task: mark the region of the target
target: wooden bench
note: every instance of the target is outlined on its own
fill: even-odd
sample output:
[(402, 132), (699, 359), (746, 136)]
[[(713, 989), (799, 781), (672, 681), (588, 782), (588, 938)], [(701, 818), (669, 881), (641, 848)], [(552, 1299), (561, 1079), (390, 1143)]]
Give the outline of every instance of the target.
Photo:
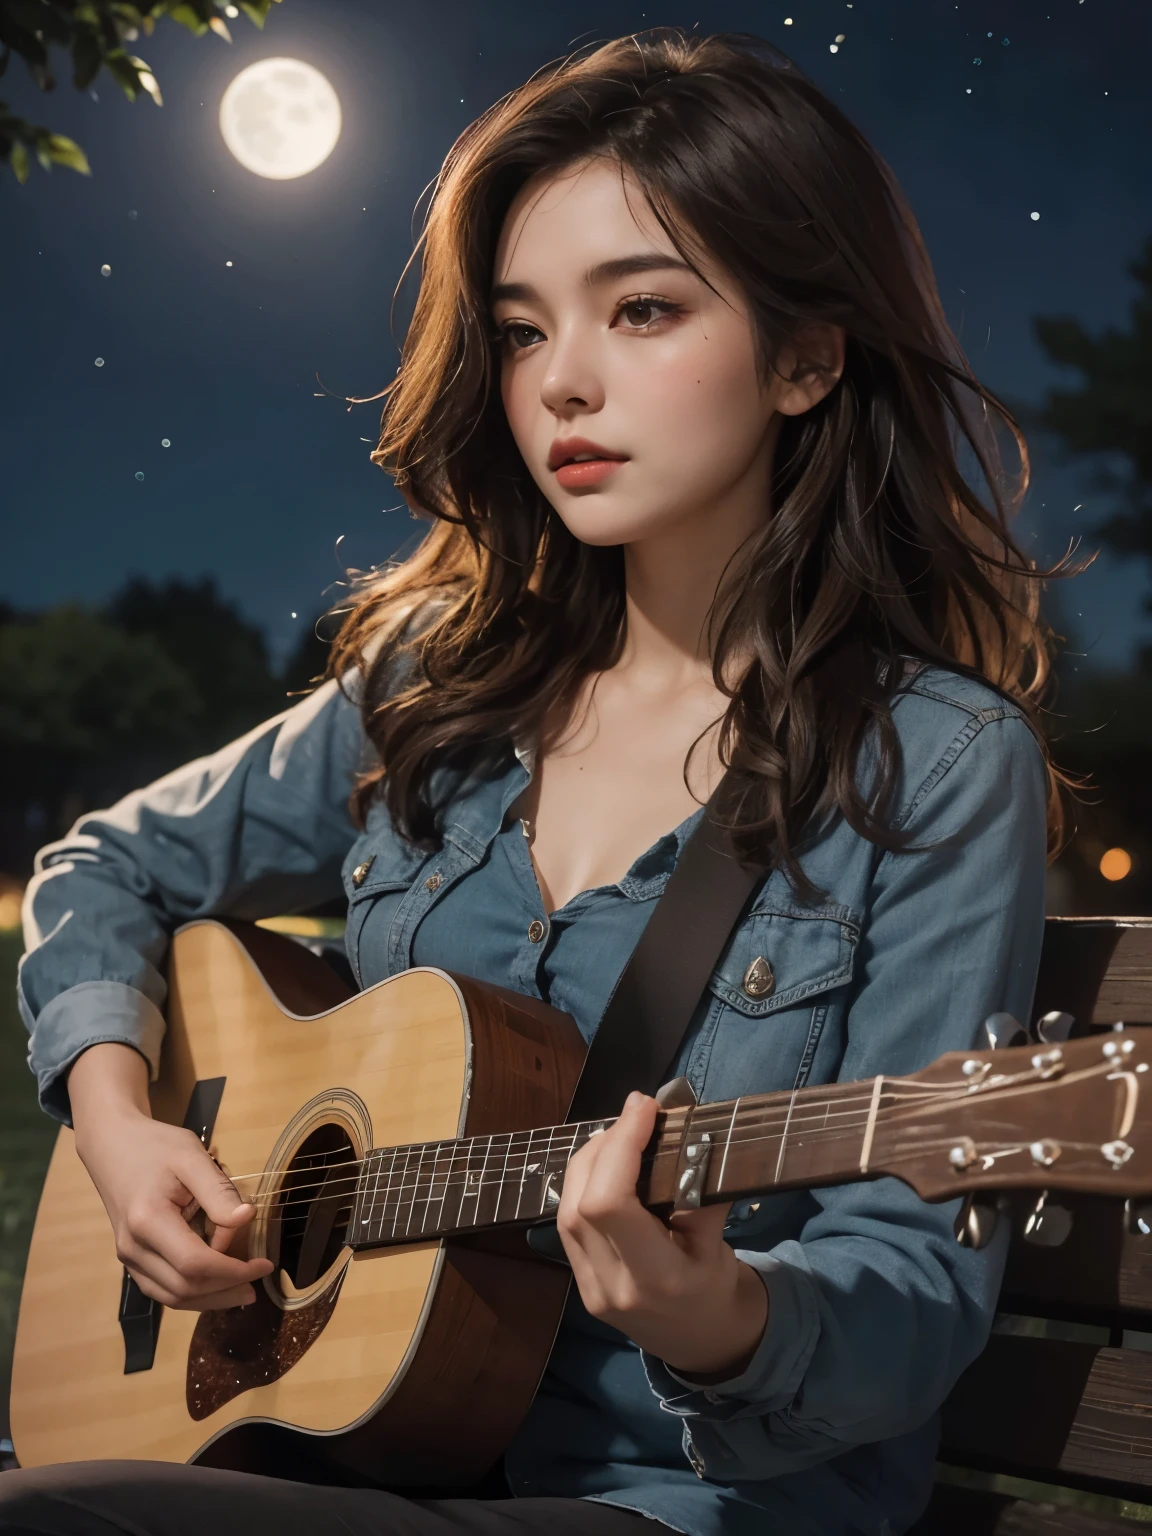
[[(1136, 1529), (1135, 1521), (1152, 1522), (1152, 1238), (1128, 1232), (1122, 1201), (1052, 1196), (1073, 1213), (1071, 1233), (1058, 1249), (1033, 1246), (1016, 1226), (996, 1324), (987, 1349), (959, 1381), (945, 1406), (936, 1491), (928, 1513), (915, 1528), (915, 1536), (1094, 1536)], [(1116, 1023), (1152, 1025), (1152, 919), (1048, 919), (1034, 1016), (1059, 1008), (1076, 1017), (1073, 1035), (1108, 1029)]]

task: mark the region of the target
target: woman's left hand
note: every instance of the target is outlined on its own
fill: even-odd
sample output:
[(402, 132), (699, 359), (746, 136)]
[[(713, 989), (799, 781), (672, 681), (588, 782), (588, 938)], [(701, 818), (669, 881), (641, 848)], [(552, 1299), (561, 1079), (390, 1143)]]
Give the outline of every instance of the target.
[(767, 1325), (768, 1293), (757, 1271), (738, 1259), (722, 1235), (732, 1201), (671, 1213), (667, 1223), (642, 1205), (636, 1193), (642, 1153), (652, 1135), (659, 1107), (655, 1099), (637, 1092), (630, 1094), (617, 1121), (582, 1147), (568, 1162), (556, 1226), (587, 1312), (621, 1331), (641, 1347), (684, 1375), (718, 1382), (738, 1374), (749, 1364)]

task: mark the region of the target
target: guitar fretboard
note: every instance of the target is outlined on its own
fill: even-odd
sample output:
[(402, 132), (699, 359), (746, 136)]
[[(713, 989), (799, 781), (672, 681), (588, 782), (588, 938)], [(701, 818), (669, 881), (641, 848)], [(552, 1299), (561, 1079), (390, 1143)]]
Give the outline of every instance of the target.
[[(649, 1206), (673, 1205), (679, 1180), (703, 1151), (706, 1170), (699, 1183), (702, 1204), (780, 1188), (807, 1186), (866, 1176), (878, 1120), (890, 1104), (884, 1078), (777, 1094), (758, 1095), (686, 1109), (660, 1111), (654, 1136), (643, 1158), (636, 1193)], [(374, 1149), (363, 1159), (347, 1240), (355, 1248), (412, 1242), (503, 1225), (533, 1222), (556, 1214), (568, 1162), (590, 1138), (615, 1122), (604, 1119), (516, 1132)]]

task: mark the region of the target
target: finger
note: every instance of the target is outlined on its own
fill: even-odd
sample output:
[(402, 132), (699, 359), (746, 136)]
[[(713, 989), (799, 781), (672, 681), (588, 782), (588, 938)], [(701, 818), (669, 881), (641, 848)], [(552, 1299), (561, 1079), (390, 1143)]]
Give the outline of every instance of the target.
[(269, 1258), (238, 1259), (216, 1250), (192, 1231), (175, 1206), (170, 1204), (158, 1208), (133, 1230), (132, 1235), (140, 1246), (154, 1252), (174, 1268), (187, 1282), (206, 1292), (253, 1281), (270, 1272), (273, 1266)]
[(578, 1198), (579, 1215), (605, 1233), (615, 1228), (634, 1228), (638, 1214), (643, 1213), (653, 1222), (658, 1222), (640, 1202), (637, 1189), (643, 1151), (651, 1137), (659, 1107), (654, 1099), (634, 1093), (628, 1099), (615, 1125), (598, 1139), (603, 1143), (594, 1162), (588, 1167)]
[(669, 1229), (677, 1245), (692, 1259), (702, 1259), (715, 1253), (717, 1240), (723, 1241), (723, 1232), (733, 1201), (670, 1212), (668, 1220)]
[(255, 1206), (243, 1199), (230, 1180), (205, 1150), (194, 1148), (188, 1156), (175, 1165), (174, 1170), (189, 1193), (214, 1225), (235, 1227), (251, 1220), (255, 1213)]
[(176, 1302), (173, 1310), (192, 1310), (197, 1311), (220, 1310), (251, 1305), (256, 1299), (255, 1289), (251, 1286), (241, 1286)]
[(255, 1299), (255, 1289), (248, 1285), (192, 1297), (186, 1296), (182, 1292), (159, 1283), (138, 1263), (126, 1267), (142, 1291), (153, 1299), (174, 1310), (211, 1310), (250, 1305)]
[(183, 1308), (203, 1302), (213, 1305), (211, 1298), (225, 1294), (235, 1297), (235, 1301), (214, 1303), (220, 1305), (244, 1304), (255, 1299), (255, 1291), (250, 1284), (212, 1287), (202, 1293), (190, 1285), (187, 1279), (160, 1254), (144, 1245), (135, 1242), (126, 1256), (125, 1266), (145, 1294), (172, 1308)]

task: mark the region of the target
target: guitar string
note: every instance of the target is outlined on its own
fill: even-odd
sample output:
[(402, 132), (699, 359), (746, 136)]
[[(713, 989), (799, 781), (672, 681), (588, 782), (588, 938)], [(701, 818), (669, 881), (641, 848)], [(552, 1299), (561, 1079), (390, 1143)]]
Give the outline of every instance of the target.
[[(437, 1180), (443, 1178), (444, 1182), (440, 1199), (442, 1205), (453, 1187), (461, 1187), (461, 1208), (465, 1199), (479, 1198), (489, 1189), (506, 1186), (510, 1157), (510, 1149), (506, 1149), (504, 1172), (499, 1176), (487, 1177), (475, 1176), (475, 1182), (468, 1188), (467, 1179), (471, 1171), (467, 1166), (457, 1167), (461, 1143), (424, 1143), (406, 1147), (373, 1150), (393, 1153), (393, 1169), (401, 1151), (407, 1152), (405, 1166), (418, 1145), (422, 1146), (421, 1163), (429, 1148), (439, 1144), (449, 1151), (449, 1167), (445, 1171), (440, 1166), (442, 1154), (437, 1154), (436, 1163), (429, 1175), (428, 1194), (422, 1203), (430, 1204), (436, 1200), (435, 1186)], [(400, 1183), (394, 1186), (386, 1178), (383, 1200), (377, 1204), (373, 1201), (373, 1212), (383, 1220), (394, 1203), (397, 1215), (406, 1195), (421, 1189), (423, 1182), (420, 1167), (416, 1178), (409, 1184), (402, 1175)], [(867, 1121), (867, 1114), (856, 1113), (852, 1125), (839, 1127), (823, 1127), (808, 1133), (805, 1144), (810, 1146), (814, 1141), (840, 1138)], [(767, 1134), (732, 1136), (732, 1143), (737, 1146), (752, 1144), (758, 1141), (775, 1139), (783, 1133), (777, 1130)], [(280, 1201), (282, 1210), (294, 1205), (310, 1205), (313, 1201), (300, 1198), (301, 1193), (309, 1186), (295, 1186), (290, 1189), (289, 1197)], [(340, 1198), (359, 1191), (360, 1177), (350, 1175), (335, 1184), (348, 1186), (345, 1190), (334, 1189), (327, 1192), (338, 1194)], [(943, 1088), (936, 1091), (938, 1098), (967, 1096), (965, 1091), (959, 1093)], [(254, 1203), (271, 1204), (280, 1199), (281, 1191), (276, 1191)], [(670, 1154), (672, 1148), (662, 1153), (647, 1154), (644, 1161), (650, 1166), (657, 1156)], [(408, 1202), (413, 1211), (422, 1200), (415, 1199)], [(473, 1143), (474, 1147), (488, 1138), (479, 1137)], [(503, 1132), (490, 1139), (493, 1144)], [(900, 1105), (894, 1104), (888, 1107), (895, 1110)], [(463, 1174), (462, 1185), (459, 1179), (459, 1174)], [(955, 1138), (944, 1138), (945, 1143)], [(377, 1169), (378, 1177), (384, 1170)], [(518, 1171), (514, 1164), (511, 1172)], [(491, 1144), (487, 1155), (491, 1155)]]
[[(407, 1147), (442, 1148), (455, 1159), (466, 1156), (469, 1146), (474, 1149), (491, 1138), (480, 1135), (469, 1138), (410, 1144), (401, 1143), (396, 1147), (375, 1148), (363, 1158), (352, 1158), (339, 1163), (269, 1169), (257, 1173), (229, 1176), (232, 1184), (282, 1174), (302, 1173), (309, 1174), (322, 1172), (324, 1176), (312, 1185), (293, 1185), (289, 1188), (294, 1195), (305, 1189), (323, 1187), (330, 1172), (341, 1167), (362, 1168), (371, 1156), (381, 1157), (390, 1153), (397, 1154)], [(873, 1095), (871, 1090), (866, 1093), (841, 1096), (827, 1101), (826, 1109), (807, 1114), (793, 1115), (790, 1128), (802, 1131), (815, 1122), (832, 1130), (843, 1129), (828, 1125), (829, 1120), (851, 1116), (859, 1120), (863, 1112), (841, 1108), (830, 1111), (828, 1107), (835, 1104), (867, 1103), (870, 1107)], [(541, 1155), (533, 1149), (532, 1138), (543, 1136), (548, 1131), (573, 1130), (579, 1133), (585, 1125), (601, 1123), (596, 1121), (582, 1121), (554, 1127), (542, 1127), (510, 1133), (502, 1132), (493, 1133), (493, 1140), (509, 1135), (513, 1138), (508, 1150), (510, 1156), (516, 1139), (527, 1136), (528, 1141), (517, 1150), (525, 1157)], [(773, 1123), (770, 1113), (766, 1120), (748, 1120), (743, 1123), (746, 1129), (763, 1131)], [(750, 1139), (769, 1139), (778, 1132), (768, 1130), (767, 1136), (750, 1138), (733, 1132), (729, 1143), (735, 1147)], [(930, 1093), (947, 1094), (948, 1087), (928, 1089)], [(786, 1114), (775, 1118), (780, 1126), (789, 1123)], [(889, 1095), (887, 1088), (881, 1094), (882, 1103), (886, 1095), (895, 1101), (898, 1095)], [(693, 1130), (698, 1134), (710, 1127), (694, 1125)], [(726, 1110), (720, 1123), (731, 1119)], [(270, 1198), (278, 1198), (280, 1190), (271, 1192)], [(908, 1085), (925, 1089), (929, 1085)], [(887, 1106), (890, 1110), (896, 1106), (893, 1101)], [(615, 1123), (615, 1117), (604, 1124)], [(312, 1154), (319, 1158), (326, 1154)]]
[[(407, 1151), (406, 1161), (410, 1160), (412, 1153), (421, 1147), (421, 1166), (429, 1150), (435, 1147), (442, 1148), (436, 1155), (434, 1168), (430, 1175), (432, 1182), (441, 1177), (445, 1179), (445, 1190), (461, 1171), (466, 1177), (471, 1170), (467, 1167), (472, 1151), (478, 1150), (480, 1143), (489, 1141), (489, 1156), (494, 1142), (509, 1133), (496, 1133), (492, 1138), (478, 1137), (470, 1138), (465, 1141), (414, 1144), (406, 1148), (403, 1144), (395, 1148), (373, 1149), (380, 1161), (389, 1151), (393, 1158), (393, 1169), (389, 1170), (390, 1177), (401, 1151)], [(299, 1197), (310, 1189), (321, 1188), (329, 1182), (327, 1176), (314, 1185), (303, 1184), (288, 1186), (288, 1198), (282, 1199), (283, 1189), (271, 1191), (251, 1203), (270, 1204), (279, 1200), (282, 1208), (295, 1204), (311, 1203)], [(957, 1085), (908, 1085), (927, 1089), (936, 1099), (968, 1097), (968, 1090)], [(815, 1119), (822, 1121), (820, 1131), (808, 1133), (808, 1143), (817, 1135), (839, 1136), (856, 1127), (853, 1123), (846, 1126), (828, 1126), (827, 1120), (834, 1117), (829, 1115), (807, 1117), (808, 1121)], [(399, 1185), (388, 1185), (385, 1190), (385, 1203), (394, 1198), (398, 1199), (412, 1190), (420, 1188), (423, 1180), (422, 1171), (418, 1168), (418, 1176), (410, 1185), (402, 1179)], [(733, 1136), (730, 1141), (737, 1146), (760, 1140), (773, 1139), (781, 1133), (777, 1130), (769, 1130), (767, 1134), (752, 1135), (742, 1134)], [(514, 1132), (505, 1153), (505, 1168), (503, 1176), (506, 1180), (512, 1153), (512, 1144), (517, 1137), (526, 1135), (531, 1136), (531, 1132)], [(899, 1109), (901, 1096), (893, 1094), (891, 1103), (884, 1107), (889, 1114)], [(359, 1168), (362, 1173), (365, 1160), (352, 1159), (343, 1164), (336, 1164), (331, 1167), (347, 1166)], [(335, 1183), (358, 1186), (361, 1174), (351, 1175)], [(475, 1186), (468, 1194), (490, 1187), (499, 1180), (485, 1178), (479, 1186)], [(762, 1132), (772, 1122), (768, 1119), (748, 1126), (747, 1129)], [(904, 1096), (904, 1104), (911, 1102), (920, 1107), (929, 1101), (924, 1098), (918, 1100)], [(806, 1117), (794, 1118), (792, 1124), (801, 1130), (805, 1129)], [(525, 1157), (536, 1155), (530, 1143), (521, 1150)], [(449, 1157), (449, 1168), (442, 1171), (441, 1164), (446, 1152)], [(544, 1129), (550, 1129), (552, 1136), (562, 1127), (537, 1128), (537, 1134), (542, 1134)], [(572, 1122), (572, 1128), (578, 1132), (582, 1125), (596, 1122)], [(651, 1163), (655, 1156), (666, 1155), (670, 1149), (663, 1153), (649, 1154), (645, 1161)], [(851, 1112), (843, 1110), (837, 1111), (840, 1117), (852, 1118)], [(852, 1096), (857, 1100), (867, 1099), (871, 1102), (871, 1094)], [(384, 1169), (381, 1165), (376, 1171), (377, 1183)], [(847, 1096), (841, 1096), (839, 1103), (852, 1102)], [(512, 1172), (520, 1171), (518, 1163), (512, 1166)], [(855, 1124), (860, 1124), (861, 1117), (858, 1113), (855, 1117)], [(312, 1169), (294, 1170), (309, 1173)], [(464, 1166), (457, 1167), (462, 1161)], [(830, 1099), (829, 1103), (838, 1102)]]
[[(826, 1120), (828, 1106), (866, 1101), (870, 1106), (873, 1095), (872, 1080), (867, 1080), (867, 1092), (829, 1097), (823, 1110), (817, 1105), (805, 1106), (811, 1113), (793, 1115), (792, 1124), (800, 1128), (814, 1119)], [(541, 1136), (550, 1130), (554, 1133), (563, 1130), (580, 1130), (585, 1126), (603, 1123), (606, 1127), (614, 1123), (618, 1117), (606, 1117), (602, 1120), (586, 1120), (553, 1127), (540, 1127), (511, 1132), (513, 1138)], [(475, 1145), (487, 1139), (484, 1135), (469, 1138), (445, 1139), (441, 1142), (401, 1143), (396, 1147), (373, 1148), (367, 1156), (401, 1150), (406, 1146), (450, 1146), (463, 1147), (470, 1142)], [(881, 1097), (885, 1097), (897, 1089), (917, 1089), (926, 1096), (950, 1091), (953, 1085), (933, 1085), (909, 1083), (893, 1080), (890, 1084), (886, 1081)], [(297, 1164), (229, 1176), (232, 1184), (299, 1171), (312, 1171), (311, 1167), (302, 1170)], [(343, 1163), (319, 1164), (323, 1169), (361, 1164), (365, 1160), (352, 1158)], [(722, 1106), (702, 1105), (695, 1108), (694, 1114)], [(715, 1128), (705, 1125), (694, 1125), (693, 1130), (697, 1133)], [(721, 1122), (730, 1119), (730, 1111), (725, 1107), (723, 1115), (719, 1117)], [(318, 1158), (331, 1154), (316, 1153), (308, 1156)], [(787, 1121), (787, 1110), (780, 1117), (782, 1123)], [(508, 1132), (496, 1132), (495, 1136), (505, 1136)], [(755, 1122), (759, 1127), (770, 1122)], [(847, 1111), (838, 1110), (834, 1113), (842, 1114)], [(754, 1112), (749, 1105), (748, 1114)], [(775, 1111), (765, 1110), (769, 1115)], [(337, 1152), (346, 1149), (333, 1149)]]

